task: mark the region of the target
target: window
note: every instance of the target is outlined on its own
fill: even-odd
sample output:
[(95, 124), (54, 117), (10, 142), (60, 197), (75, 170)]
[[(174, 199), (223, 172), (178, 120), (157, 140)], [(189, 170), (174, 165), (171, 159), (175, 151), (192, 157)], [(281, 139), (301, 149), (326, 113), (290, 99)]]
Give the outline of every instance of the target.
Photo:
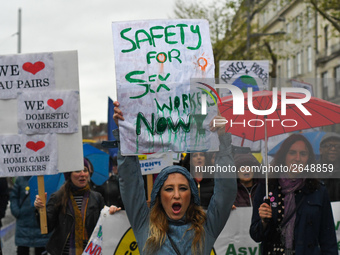
[(312, 59), (312, 48), (313, 47), (309, 46), (307, 48), (307, 71), (310, 72), (312, 71), (313, 60)]
[(287, 45), (290, 45), (290, 23), (287, 23), (286, 26), (286, 34), (288, 37), (287, 41)]
[(302, 28), (301, 19), (301, 15), (298, 15), (295, 20), (296, 33), (296, 37), (298, 40), (301, 39), (302, 35)]
[(334, 72), (335, 80), (335, 84), (336, 94), (339, 95), (340, 95), (340, 66), (336, 66), (338, 67), (335, 67)]
[(323, 72), (321, 75), (322, 90), (323, 94), (322, 92), (323, 98), (324, 100), (328, 100), (328, 79), (327, 81), (328, 72), (326, 71), (327, 72)]
[(301, 75), (302, 73), (302, 52), (298, 52), (296, 58), (297, 75)]
[(324, 27), (324, 44), (326, 51), (328, 49), (328, 25)]
[(286, 65), (287, 63), (286, 69), (287, 67), (287, 78), (291, 78), (291, 65), (290, 60), (288, 57), (287, 61)]
[(308, 6), (307, 8), (307, 12), (306, 19), (307, 17), (307, 22), (306, 26), (307, 24), (307, 29), (311, 29), (312, 27), (312, 11), (310, 6)]

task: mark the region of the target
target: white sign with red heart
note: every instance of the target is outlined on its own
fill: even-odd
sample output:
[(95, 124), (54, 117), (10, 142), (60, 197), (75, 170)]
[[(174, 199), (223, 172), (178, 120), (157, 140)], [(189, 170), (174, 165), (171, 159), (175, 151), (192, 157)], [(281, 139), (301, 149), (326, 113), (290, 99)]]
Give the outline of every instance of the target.
[(53, 90), (55, 89), (55, 81), (54, 58), (52, 53), (37, 53), (35, 54), (10, 55), (0, 56), (0, 99), (11, 99), (16, 98), (18, 92), (32, 91)]
[(77, 91), (52, 91), (48, 92), (32, 93), (33, 92), (19, 94), (17, 99), (18, 107), (18, 123), (19, 133), (28, 134), (59, 133), (73, 133), (78, 132), (79, 92)]
[(0, 176), (23, 176), (55, 174), (58, 172), (57, 139), (56, 134), (47, 134), (45, 135), (36, 135), (32, 136), (22, 135), (0, 135)]

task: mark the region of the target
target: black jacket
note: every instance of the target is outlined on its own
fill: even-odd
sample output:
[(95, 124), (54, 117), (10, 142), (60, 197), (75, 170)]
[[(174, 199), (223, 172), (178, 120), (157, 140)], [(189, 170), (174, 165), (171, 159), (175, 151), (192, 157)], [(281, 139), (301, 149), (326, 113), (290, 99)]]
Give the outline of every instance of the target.
[[(56, 208), (57, 200), (58, 202), (62, 198), (62, 194), (60, 190), (52, 194), (46, 206), (46, 210), (48, 227), (48, 232), (54, 231), (50, 239), (47, 244), (46, 249), (51, 255), (61, 255), (67, 240), (70, 234), (75, 223), (73, 216), (68, 206), (66, 210), (66, 214), (63, 213), (61, 208)], [(86, 220), (85, 225), (89, 239), (93, 231), (99, 218), (101, 210), (104, 206), (104, 202), (103, 198), (100, 193), (94, 191), (90, 191), (88, 203), (88, 207), (86, 213)]]

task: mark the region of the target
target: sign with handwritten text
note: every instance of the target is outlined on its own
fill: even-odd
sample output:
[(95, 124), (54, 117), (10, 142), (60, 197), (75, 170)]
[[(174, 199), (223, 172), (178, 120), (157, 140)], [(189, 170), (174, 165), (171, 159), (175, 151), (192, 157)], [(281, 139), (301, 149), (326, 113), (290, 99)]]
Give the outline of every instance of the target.
[(56, 174), (58, 169), (57, 164), (57, 138), (55, 134), (47, 134), (45, 135), (37, 135), (33, 136), (21, 135), (0, 135), (0, 176), (19, 176), (17, 175), (26, 176), (39, 175)]
[(36, 54), (8, 55), (0, 56), (0, 99), (9, 99), (16, 98), (18, 92), (50, 90), (55, 88), (54, 60), (52, 53), (38, 53)]
[(247, 92), (247, 87), (252, 87), (254, 91), (264, 90), (269, 88), (269, 61), (265, 60), (233, 60), (231, 61), (220, 61), (219, 64), (220, 65), (219, 74), (220, 82), (234, 85), (240, 88), (242, 91)]
[(208, 124), (204, 122), (205, 132), (198, 132), (196, 128), (193, 135), (191, 127), (203, 122), (200, 114), (194, 114), (193, 106), (198, 95), (193, 95), (190, 90), (190, 78), (214, 78), (214, 59), (210, 39), (208, 22), (204, 20), (149, 20), (145, 21), (117, 22), (112, 24), (113, 38), (116, 68), (116, 76), (117, 96), (120, 103), (120, 108), (124, 114), (125, 120), (119, 123), (120, 127), (121, 148), (122, 154), (136, 154), (174, 151), (217, 150), (218, 142), (210, 143)]
[(17, 101), (18, 101), (18, 124), (20, 133), (28, 134), (51, 133), (74, 133), (78, 131), (78, 119), (79, 91), (50, 91), (52, 92), (28, 93), (19, 94)]

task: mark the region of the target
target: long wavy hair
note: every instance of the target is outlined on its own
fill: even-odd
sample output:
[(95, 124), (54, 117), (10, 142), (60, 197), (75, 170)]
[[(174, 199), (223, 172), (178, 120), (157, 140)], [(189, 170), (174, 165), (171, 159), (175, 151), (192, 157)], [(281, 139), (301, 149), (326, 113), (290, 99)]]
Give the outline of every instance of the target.
[[(165, 242), (167, 234), (169, 227), (168, 219), (160, 200), (160, 195), (158, 194), (155, 201), (155, 205), (151, 208), (150, 217), (150, 224), (149, 235), (144, 248), (143, 251), (149, 254), (153, 254), (157, 252)], [(205, 237), (205, 232), (203, 226), (206, 220), (206, 214), (204, 210), (199, 206), (195, 204), (191, 201), (191, 202), (187, 210), (186, 215), (186, 222), (190, 222), (191, 225), (186, 231), (194, 230), (194, 235), (192, 243), (192, 254), (203, 254), (203, 244)]]
[(59, 199), (57, 203), (55, 205), (56, 208), (60, 208), (64, 214), (65, 213), (66, 213), (67, 204), (70, 197), (71, 191), (71, 185), (72, 183), (70, 179), (67, 179), (63, 185), (60, 188), (58, 192), (61, 194), (61, 199)]
[[(313, 148), (309, 141), (308, 141), (306, 137), (300, 134), (292, 134), (284, 141), (275, 155), (274, 158), (273, 162), (275, 166), (284, 165), (285, 165), (286, 156), (290, 148), (295, 142), (300, 141), (304, 142), (305, 145), (308, 151), (308, 158), (307, 165), (315, 164), (316, 162), (314, 153)], [(318, 179), (314, 178), (308, 178), (304, 181), (308, 189), (312, 192), (318, 188), (319, 184), (319, 183)], [(277, 180), (274, 179), (273, 181), (269, 181), (270, 186), (274, 185)]]

